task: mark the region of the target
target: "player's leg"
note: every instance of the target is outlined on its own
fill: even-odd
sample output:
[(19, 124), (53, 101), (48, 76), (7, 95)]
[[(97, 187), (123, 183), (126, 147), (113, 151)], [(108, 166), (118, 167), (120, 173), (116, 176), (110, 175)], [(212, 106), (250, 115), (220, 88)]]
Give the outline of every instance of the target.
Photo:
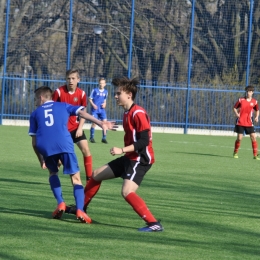
[(101, 182), (104, 180), (115, 178), (115, 176), (112, 171), (108, 164), (103, 166), (93, 171), (93, 173), (92, 177), (88, 182), (84, 190), (85, 194), (84, 206), (84, 210), (86, 210), (87, 207), (91, 201), (98, 191), (101, 185)]
[(138, 230), (143, 232), (162, 231), (163, 229), (162, 225), (160, 223), (153, 215), (142, 198), (136, 194), (136, 192), (140, 185), (146, 172), (150, 169), (151, 166), (141, 166), (136, 162), (131, 161), (131, 165), (132, 166), (128, 167), (127, 171), (124, 175), (124, 180), (122, 188), (122, 195), (128, 204), (130, 204), (135, 212), (148, 224), (143, 228), (138, 229)]
[(79, 138), (76, 139), (77, 142), (76, 143), (80, 150), (81, 150), (83, 157), (84, 164), (86, 177), (87, 181), (91, 178), (92, 174), (92, 155), (91, 155), (89, 147), (88, 142), (84, 133), (82, 135), (79, 140)]
[(47, 167), (49, 170), (50, 175), (49, 176), (49, 181), (50, 187), (57, 202), (57, 206), (55, 210), (52, 214), (53, 218), (60, 219), (64, 211), (65, 211), (66, 205), (63, 198), (62, 194), (62, 190), (60, 180), (58, 176), (58, 169), (57, 165), (59, 160), (59, 155), (56, 155), (48, 157), (45, 159), (45, 163)]
[(234, 158), (238, 158), (238, 151), (240, 147), (240, 146), (243, 136), (244, 131), (244, 127), (238, 126), (236, 124), (234, 132), (235, 131), (237, 133), (237, 137), (235, 142), (233, 156)]
[[(95, 134), (95, 130), (96, 124), (92, 123), (90, 129), (90, 139), (88, 140), (92, 143), (95, 143), (95, 139), (94, 138)], [(94, 112), (96, 111), (92, 112), (92, 116), (96, 118), (98, 118), (98, 116), (96, 112)]]
[(63, 170), (64, 174), (69, 174), (70, 176), (73, 188), (73, 192), (76, 204), (76, 216), (81, 222), (86, 223), (91, 223), (91, 218), (88, 216), (86, 214), (83, 210), (84, 202), (84, 189), (81, 180), (80, 175), (77, 158), (75, 154), (73, 153), (64, 153), (63, 155), (62, 153)]
[(254, 157), (253, 158), (257, 160), (260, 160), (260, 158), (258, 158), (258, 145), (256, 139), (256, 135), (254, 129), (249, 128), (251, 129), (248, 130), (249, 132), (252, 145), (253, 155)]
[[(107, 121), (106, 111), (104, 110), (103, 110), (99, 117), (101, 121)], [(107, 130), (105, 134), (104, 130), (102, 130), (102, 138), (101, 142), (107, 144), (108, 143), (106, 139), (106, 135), (108, 131)]]
[(90, 139), (89, 139), (91, 143), (95, 143), (94, 134), (95, 136), (95, 129), (96, 125), (93, 123), (91, 124), (90, 133)]

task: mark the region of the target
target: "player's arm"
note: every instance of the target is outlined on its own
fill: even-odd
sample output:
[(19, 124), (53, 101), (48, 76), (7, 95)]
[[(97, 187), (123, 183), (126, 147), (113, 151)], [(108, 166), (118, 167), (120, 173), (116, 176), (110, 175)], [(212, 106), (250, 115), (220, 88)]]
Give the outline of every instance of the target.
[(45, 164), (45, 162), (42, 155), (40, 154), (36, 146), (36, 136), (32, 136), (32, 146), (35, 153), (40, 163), (42, 169), (46, 169), (47, 168)]
[(90, 96), (89, 101), (92, 107), (93, 107), (96, 111), (97, 107), (93, 101), (93, 97), (92, 99)]
[(118, 126), (114, 124), (116, 123), (113, 121), (101, 121), (97, 119), (85, 111), (85, 109), (81, 110), (80, 109), (77, 113), (77, 115), (85, 119), (84, 121), (87, 120), (92, 121), (90, 122), (94, 123), (103, 129), (105, 133), (108, 130), (113, 130), (115, 131)]
[(54, 101), (58, 102), (61, 100), (59, 99), (60, 97), (57, 89), (53, 92), (52, 99)]
[[(82, 136), (83, 132), (83, 128), (85, 121), (85, 119), (80, 117), (79, 122), (79, 123), (75, 136), (78, 137)], [(82, 109), (86, 112), (86, 108)]]
[(237, 101), (233, 108), (233, 112), (235, 113), (236, 117), (240, 118), (238, 117), (240, 117), (240, 113), (238, 109), (239, 109), (240, 105), (240, 103), (241, 102)]
[(137, 132), (138, 139), (137, 141), (130, 145), (122, 148), (114, 147), (110, 149), (111, 156), (112, 155), (118, 155), (129, 152), (137, 151), (142, 149), (149, 145), (149, 130), (145, 130), (138, 133)]
[(102, 109), (103, 107), (105, 110), (106, 106), (106, 99), (105, 99), (102, 105)]
[(257, 103), (254, 109), (255, 109), (255, 120), (253, 121), (258, 122), (259, 114), (259, 108), (258, 103)]

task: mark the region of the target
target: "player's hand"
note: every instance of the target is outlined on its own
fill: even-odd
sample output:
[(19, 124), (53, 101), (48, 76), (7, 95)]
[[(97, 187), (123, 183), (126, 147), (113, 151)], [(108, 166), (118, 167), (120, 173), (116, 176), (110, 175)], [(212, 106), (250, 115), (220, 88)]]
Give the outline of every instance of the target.
[(42, 170), (43, 169), (47, 169), (45, 162), (44, 161), (40, 163), (41, 165)]
[(75, 136), (77, 138), (81, 136), (82, 136), (83, 132), (83, 130), (81, 129), (77, 129)]
[(256, 118), (255, 116), (255, 122), (258, 122), (259, 121), (257, 116)]
[(105, 135), (106, 133), (107, 130), (116, 131), (118, 127), (118, 126), (115, 121), (102, 121), (102, 125), (101, 126), (104, 131)]
[(98, 109), (97, 105), (93, 104), (93, 107), (96, 111)]
[(114, 156), (115, 155), (120, 155), (124, 152), (122, 152), (122, 148), (114, 147), (113, 146), (110, 150), (110, 154)]

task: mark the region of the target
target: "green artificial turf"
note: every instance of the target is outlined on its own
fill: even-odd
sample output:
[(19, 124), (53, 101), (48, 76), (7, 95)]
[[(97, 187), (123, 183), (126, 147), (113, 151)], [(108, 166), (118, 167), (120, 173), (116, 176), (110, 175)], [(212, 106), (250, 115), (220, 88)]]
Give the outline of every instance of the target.
[[(106, 259), (117, 260), (204, 259), (260, 259), (260, 161), (253, 160), (251, 144), (248, 137), (243, 138), (238, 160), (232, 157), (235, 138), (229, 137), (153, 133), (156, 162), (146, 176), (138, 192), (155, 216), (159, 219), (166, 230), (156, 233), (141, 233), (136, 230), (145, 224), (120, 195), (122, 179), (104, 181), (97, 195), (91, 202), (88, 213), (93, 220), (93, 224), (83, 224), (78, 222), (73, 215), (64, 214), (62, 220), (51, 219), (51, 214), (57, 205), (48, 183), (48, 172), (41, 169), (32, 149), (27, 127), (0, 126), (0, 161), (0, 259), (20, 260), (43, 259), (80, 259), (99, 260)], [(114, 158), (109, 153), (109, 149), (113, 146), (123, 147), (123, 132), (109, 132), (107, 138), (109, 144), (101, 143), (101, 131), (96, 131), (96, 144), (89, 143), (93, 158), (93, 167), (97, 168)], [(74, 202), (69, 176), (60, 175), (65, 201), (69, 204)], [(82, 173), (82, 180), (84, 180), (84, 170), (82, 156), (79, 149), (75, 147)], [(89, 137), (89, 130), (84, 131)]]

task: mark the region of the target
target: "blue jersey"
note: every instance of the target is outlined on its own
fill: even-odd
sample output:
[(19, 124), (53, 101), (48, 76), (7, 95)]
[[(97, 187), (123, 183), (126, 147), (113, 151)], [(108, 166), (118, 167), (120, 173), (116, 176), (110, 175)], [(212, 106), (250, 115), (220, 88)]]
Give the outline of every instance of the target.
[(108, 91), (106, 89), (102, 89), (104, 90), (102, 91), (101, 92), (99, 88), (94, 88), (96, 89), (93, 89), (89, 97), (98, 108), (96, 111), (93, 107), (91, 107), (91, 111), (94, 112), (94, 111), (98, 113), (102, 112), (105, 109), (101, 106), (107, 98), (108, 94)]
[(30, 116), (30, 120), (29, 135), (36, 135), (36, 146), (38, 150), (43, 156), (45, 158), (52, 155), (62, 153), (74, 153), (74, 144), (71, 137), (70, 133), (67, 127), (69, 116), (73, 115), (77, 115), (78, 111), (84, 108), (83, 106), (75, 106), (65, 103), (51, 101), (47, 101), (36, 109)]

